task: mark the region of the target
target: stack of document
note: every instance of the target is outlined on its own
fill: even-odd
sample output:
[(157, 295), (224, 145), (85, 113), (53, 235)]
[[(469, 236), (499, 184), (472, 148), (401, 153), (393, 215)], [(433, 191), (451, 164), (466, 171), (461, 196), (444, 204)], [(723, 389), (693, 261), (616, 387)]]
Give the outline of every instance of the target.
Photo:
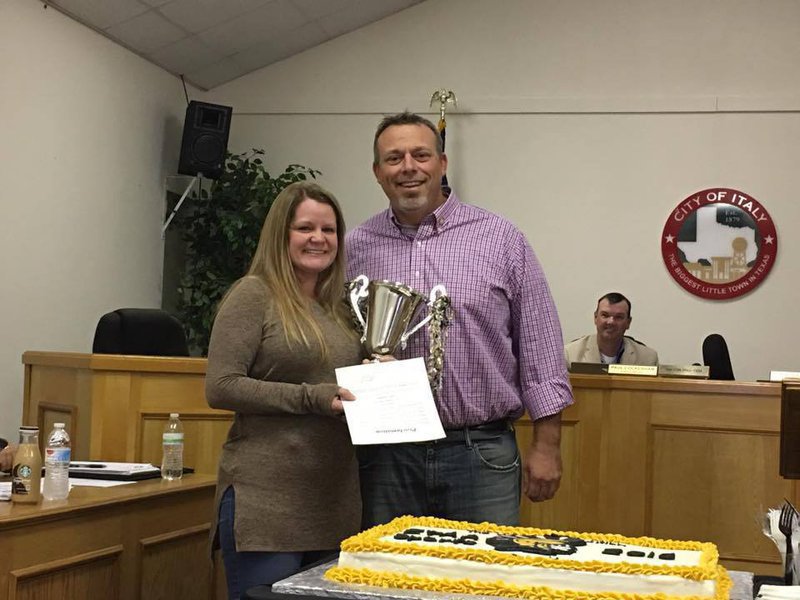
[(69, 474), (71, 478), (102, 479), (124, 481), (132, 481), (160, 477), (160, 469), (149, 463), (131, 463), (96, 461), (74, 461), (70, 463)]

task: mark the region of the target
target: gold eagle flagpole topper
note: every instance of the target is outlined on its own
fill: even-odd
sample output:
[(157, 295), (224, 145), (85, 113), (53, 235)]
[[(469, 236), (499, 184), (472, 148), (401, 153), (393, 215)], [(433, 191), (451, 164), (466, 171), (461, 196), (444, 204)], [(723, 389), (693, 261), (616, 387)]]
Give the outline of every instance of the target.
[(452, 104), (454, 108), (457, 108), (457, 99), (455, 93), (451, 90), (442, 88), (437, 90), (432, 94), (429, 105), (432, 106), (437, 103), (439, 104), (439, 113), (440, 115), (439, 124), (440, 131), (446, 123), (446, 117), (447, 103)]
[[(457, 101), (455, 93), (451, 90), (442, 88), (435, 91), (431, 96), (430, 105), (431, 106), (438, 102), (439, 106), (439, 112), (440, 116), (437, 127), (440, 139), (441, 149), (444, 153), (446, 142), (446, 113), (448, 102), (457, 108)], [(441, 184), (443, 188), (450, 188), (446, 174), (443, 174)]]

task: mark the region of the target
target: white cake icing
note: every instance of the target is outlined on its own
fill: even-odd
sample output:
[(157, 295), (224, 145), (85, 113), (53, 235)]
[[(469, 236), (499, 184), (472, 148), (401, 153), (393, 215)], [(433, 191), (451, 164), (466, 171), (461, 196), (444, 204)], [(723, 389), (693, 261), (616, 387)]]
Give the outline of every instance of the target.
[(717, 567), (717, 550), (712, 544), (664, 541), (651, 538), (627, 538), (609, 535), (565, 533), (529, 528), (514, 528), (422, 518), (403, 517), (343, 541), (338, 565), (326, 577), (341, 582), (519, 597), (556, 598), (575, 597), (574, 593), (599, 594), (606, 598), (623, 594), (643, 598), (663, 593), (663, 597), (727, 599), (730, 582), (723, 569)]

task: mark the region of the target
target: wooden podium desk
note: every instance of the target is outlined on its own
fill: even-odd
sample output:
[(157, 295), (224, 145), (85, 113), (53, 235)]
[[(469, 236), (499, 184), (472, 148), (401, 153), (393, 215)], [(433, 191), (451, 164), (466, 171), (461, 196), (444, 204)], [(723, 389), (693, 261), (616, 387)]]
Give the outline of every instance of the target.
[[(561, 486), (554, 500), (538, 504), (522, 501), (522, 523), (571, 531), (607, 532), (633, 536), (646, 535), (670, 539), (711, 541), (718, 545), (723, 564), (730, 569), (773, 575), (782, 575), (777, 547), (761, 533), (761, 519), (769, 507), (779, 506), (786, 497), (798, 503), (797, 484), (779, 476), (780, 384), (645, 377), (572, 374), (571, 379), (576, 402), (563, 413), (562, 442), (563, 474)], [(517, 423), (519, 447), (526, 448), (532, 439), (532, 423), (526, 418)]]
[[(715, 542), (725, 565), (734, 570), (781, 575), (779, 556), (773, 543), (760, 533), (760, 519), (768, 508), (778, 506), (785, 497), (800, 505), (796, 483), (779, 476), (780, 384), (645, 377), (572, 374), (571, 379), (576, 402), (563, 413), (562, 440), (563, 478), (555, 500), (536, 504), (523, 500), (521, 507), (522, 524), (574, 531), (602, 532)], [(204, 398), (205, 359), (167, 358), (37, 352), (25, 352), (25, 422), (48, 432), (55, 420), (71, 423), (76, 458), (159, 463), (161, 432), (170, 412), (179, 412), (187, 433), (185, 464), (207, 473), (214, 473), (233, 413), (209, 409)], [(523, 451), (529, 446), (534, 432), (527, 416), (517, 423), (518, 443)]]
[(206, 359), (27, 351), (22, 356), (25, 371), (24, 390), (23, 424), (39, 426), (41, 444), (55, 422), (64, 422), (72, 438), (73, 458), (79, 460), (161, 463), (161, 434), (171, 412), (179, 412), (185, 432), (184, 464), (199, 473), (216, 474), (218, 457), (233, 417), (232, 412), (212, 409), (206, 403), (204, 391)]
[(112, 488), (73, 487), (68, 499), (60, 501), (44, 501), (35, 505), (15, 505), (9, 502), (0, 503), (0, 600), (79, 600), (97, 598), (117, 600), (182, 598), (203, 599), (221, 598), (224, 577), (216, 575), (209, 557), (208, 542), (216, 479), (207, 475), (190, 475), (179, 481), (149, 480)]

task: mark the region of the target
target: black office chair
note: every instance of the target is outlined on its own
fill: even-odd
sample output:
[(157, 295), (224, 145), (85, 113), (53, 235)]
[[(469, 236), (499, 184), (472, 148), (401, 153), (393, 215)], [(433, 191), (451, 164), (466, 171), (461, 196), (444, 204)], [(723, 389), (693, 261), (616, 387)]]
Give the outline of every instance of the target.
[(98, 321), (93, 344), (93, 353), (159, 356), (189, 356), (188, 346), (184, 330), (177, 318), (160, 309), (147, 309), (123, 308), (106, 314)]
[(709, 379), (714, 380), (735, 380), (728, 349), (725, 339), (719, 334), (714, 333), (707, 336), (702, 343), (703, 364), (709, 366)]

